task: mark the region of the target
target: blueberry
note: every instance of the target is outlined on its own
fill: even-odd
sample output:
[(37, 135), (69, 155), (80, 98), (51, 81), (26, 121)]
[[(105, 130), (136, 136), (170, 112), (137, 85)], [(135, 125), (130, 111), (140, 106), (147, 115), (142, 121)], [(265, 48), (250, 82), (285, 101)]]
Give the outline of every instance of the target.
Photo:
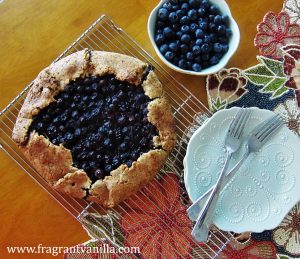
[(191, 36), (188, 34), (183, 34), (181, 38), (181, 42), (184, 43), (188, 44), (191, 40)]
[(190, 27), (188, 25), (185, 25), (181, 26), (181, 32), (184, 34), (188, 34), (190, 31)]
[(219, 43), (214, 43), (213, 48), (214, 52), (218, 53), (222, 52), (222, 45)]
[(226, 27), (223, 25), (219, 25), (217, 28), (217, 34), (220, 35), (225, 35), (226, 31)]
[(77, 85), (76, 88), (76, 92), (81, 93), (83, 91), (84, 87), (81, 85)]
[(204, 55), (205, 54), (209, 52), (209, 45), (206, 43), (204, 43), (201, 47), (201, 51)]
[(162, 34), (157, 34), (155, 37), (155, 43), (159, 46), (164, 43), (166, 39), (164, 35)]
[(193, 8), (198, 8), (200, 4), (201, 1), (199, 0), (189, 0), (189, 5)]
[(192, 23), (190, 27), (191, 32), (194, 33), (199, 27), (197, 23)]
[(218, 38), (216, 34), (215, 33), (211, 33), (209, 34), (211, 41), (212, 42), (214, 43), (218, 41)]
[(97, 180), (98, 179), (104, 179), (105, 175), (105, 172), (101, 169), (97, 169), (94, 173), (94, 174)]
[(214, 5), (211, 5), (209, 8), (209, 12), (212, 14), (218, 14), (219, 13), (219, 9)]
[(90, 167), (88, 163), (84, 163), (83, 162), (82, 167), (84, 170), (84, 171), (89, 172), (91, 168)]
[(98, 81), (100, 82), (98, 83), (100, 87), (103, 87), (107, 85), (107, 80), (106, 79), (102, 79)]
[[(132, 114), (131, 113), (128, 117), (128, 121), (131, 122), (135, 121), (134, 120), (134, 115)], [(173, 56), (174, 58), (174, 53), (171, 52)]]
[(85, 77), (83, 81), (84, 85), (86, 85), (87, 86), (91, 84), (92, 82), (90, 78), (88, 76), (86, 79)]
[(179, 0), (170, 0), (170, 3), (174, 5), (177, 5), (179, 2)]
[(176, 23), (175, 23), (171, 25), (172, 30), (175, 32), (176, 32), (180, 30), (180, 24)]
[(70, 108), (72, 109), (78, 106), (77, 105), (77, 104), (73, 102), (70, 104)]
[(187, 61), (187, 69), (191, 70), (192, 68), (193, 63), (191, 61)]
[(98, 89), (98, 84), (96, 83), (92, 83), (91, 87), (92, 91), (97, 91)]
[(190, 17), (188, 16), (183, 16), (180, 20), (180, 24), (184, 25), (184, 24), (188, 25), (190, 22)]
[(174, 52), (176, 52), (178, 49), (179, 48), (177, 43), (173, 42), (169, 44), (169, 49)]
[(222, 15), (222, 20), (223, 24), (228, 25), (229, 23), (229, 16), (225, 14)]
[(203, 61), (202, 63), (202, 67), (205, 68), (210, 67), (210, 63), (207, 61)]
[(232, 30), (230, 28), (226, 28), (226, 37), (229, 38), (232, 36)]
[(181, 53), (185, 54), (186, 53), (187, 53), (189, 49), (188, 47), (189, 46), (185, 44), (181, 44), (180, 47)]
[(124, 115), (119, 115), (117, 118), (117, 122), (121, 125), (123, 125), (126, 121), (126, 119)]
[(194, 58), (194, 56), (192, 52), (187, 52), (186, 55), (186, 59), (190, 61), (192, 61)]
[(137, 160), (139, 156), (139, 155), (136, 151), (134, 152), (133, 152), (131, 156), (132, 160)]
[(208, 23), (204, 21), (203, 21), (199, 23), (199, 28), (203, 30), (204, 31), (206, 31), (208, 28)]
[(79, 94), (75, 94), (73, 98), (74, 101), (76, 102), (80, 101), (80, 95)]
[(127, 149), (128, 144), (127, 146), (127, 144), (123, 142), (124, 143), (121, 143), (119, 147), (121, 151), (126, 151)]
[(169, 15), (169, 21), (172, 23), (176, 23), (179, 19), (176, 13), (177, 12), (171, 12)]
[(169, 27), (165, 27), (163, 30), (163, 34), (166, 39), (170, 39), (174, 37), (175, 35), (174, 31)]
[(105, 138), (103, 142), (104, 147), (105, 146), (109, 146), (111, 142), (112, 141), (108, 138)]
[(222, 16), (220, 15), (216, 15), (214, 18), (214, 22), (216, 25), (220, 25), (222, 22)]
[(172, 51), (168, 51), (165, 53), (165, 57), (168, 61), (172, 61), (173, 60), (175, 56), (173, 52)]
[(215, 15), (210, 14), (208, 17), (209, 22), (213, 22), (215, 17)]
[(110, 165), (106, 165), (104, 169), (104, 170), (106, 173), (110, 173), (112, 170), (112, 166)]
[(172, 5), (172, 11), (176, 11), (181, 8), (180, 7), (179, 5), (178, 5)]
[(176, 33), (176, 37), (179, 39), (182, 37), (183, 33), (181, 31), (177, 31)]
[(218, 63), (219, 62), (219, 58), (216, 56), (212, 56), (214, 57), (211, 57), (209, 61), (210, 65), (214, 65)]
[(227, 52), (229, 48), (228, 44), (223, 44), (222, 47), (222, 52), (225, 53)]
[[(76, 110), (72, 112), (71, 117), (75, 119), (78, 119), (79, 114), (78, 111), (77, 112)], [(64, 119), (64, 117), (62, 121), (66, 121)]]
[(196, 38), (204, 38), (204, 31), (201, 29), (197, 29), (195, 33)]
[(157, 15), (160, 20), (165, 21), (168, 19), (169, 13), (167, 9), (165, 8), (160, 8), (158, 12), (158, 15)]
[(56, 104), (58, 107), (61, 107), (64, 101), (62, 98), (58, 98)]
[(228, 41), (229, 40), (225, 37), (218, 37), (218, 41), (223, 44), (226, 44)]
[(211, 21), (208, 25), (208, 30), (212, 32), (215, 32), (217, 28), (217, 26), (212, 22)]
[(162, 7), (168, 10), (169, 11), (173, 10), (172, 9), (172, 4), (169, 2), (165, 2)]
[(129, 168), (132, 164), (132, 160), (128, 160), (126, 163), (126, 164)]
[[(124, 92), (121, 90), (119, 90), (116, 95), (116, 97), (118, 100), (122, 100), (125, 96)], [(168, 48), (168, 46), (169, 45), (165, 44), (161, 46), (160, 49), (160, 51), (162, 47), (166, 45)]]
[(201, 17), (205, 17), (206, 12), (205, 8), (201, 7), (202, 8), (199, 8), (197, 12), (198, 12), (198, 16)]
[(198, 72), (202, 69), (201, 68), (200, 64), (196, 63), (195, 62), (192, 66), (192, 68), (194, 71)]
[(209, 0), (202, 0), (201, 6), (206, 9), (208, 9), (210, 5)]
[(204, 43), (210, 43), (211, 41), (211, 37), (209, 35), (205, 35), (204, 38)]
[(185, 12), (187, 12), (190, 8), (188, 3), (183, 3), (181, 6), (181, 10)]
[[(46, 125), (42, 122), (38, 122), (36, 126), (37, 131), (38, 130), (42, 130), (45, 126)], [(54, 121), (54, 120), (53, 119), (53, 121)]]
[(188, 16), (189, 16), (191, 21), (197, 21), (197, 17), (198, 19), (197, 15), (197, 11), (194, 9), (192, 9), (188, 11)]
[(183, 69), (186, 69), (186, 60), (182, 59), (180, 59), (178, 63), (178, 66)]
[(196, 56), (194, 59), (195, 62), (199, 64), (201, 64), (202, 61), (201, 56)]
[(200, 46), (196, 45), (194, 45), (192, 49), (193, 54), (196, 55), (197, 55), (201, 53), (201, 49)]
[(68, 141), (72, 141), (74, 137), (74, 135), (72, 133), (68, 132), (66, 134), (65, 132), (64, 138)]
[(180, 19), (185, 15), (185, 12), (182, 10), (178, 10), (177, 9), (176, 14), (179, 20)]
[(156, 27), (158, 30), (157, 29), (157, 34), (158, 34), (162, 33), (162, 29), (166, 26), (166, 23), (162, 21), (157, 21), (156, 26)]
[[(169, 48), (168, 44), (164, 44), (160, 46), (160, 52), (164, 55), (169, 49)], [(124, 94), (122, 91), (123, 95), (124, 97)]]
[[(98, 95), (98, 93), (96, 92), (94, 92), (91, 97), (91, 99), (92, 101), (97, 99)], [(113, 87), (114, 85), (111, 86), (111, 91), (113, 91)]]
[(203, 42), (203, 40), (201, 39), (197, 39), (195, 42), (196, 45), (201, 46), (202, 46)]
[(58, 128), (58, 130), (62, 133), (64, 133), (66, 131), (66, 127), (64, 125), (60, 125)]

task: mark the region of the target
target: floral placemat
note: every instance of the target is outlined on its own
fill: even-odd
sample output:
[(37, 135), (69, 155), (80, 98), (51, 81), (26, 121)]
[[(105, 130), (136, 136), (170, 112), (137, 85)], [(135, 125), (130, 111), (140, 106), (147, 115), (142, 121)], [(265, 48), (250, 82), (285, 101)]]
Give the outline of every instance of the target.
[[(268, 12), (257, 28), (258, 32), (254, 40), (254, 44), (259, 50), (260, 54), (257, 58), (258, 62), (255, 66), (242, 70), (238, 68), (227, 68), (207, 77), (207, 92), (210, 111), (214, 111), (235, 106), (256, 107), (272, 110), (281, 114), (289, 128), (300, 137), (300, 0), (285, 0), (281, 13)], [(178, 253), (187, 258), (199, 256), (204, 259), (206, 255), (194, 247), (190, 234), (192, 225), (187, 216), (180, 189), (180, 180), (175, 174), (169, 173), (161, 177), (159, 182), (155, 181), (151, 183), (147, 195), (141, 193), (129, 201), (130, 211), (118, 214), (118, 219), (114, 221), (115, 233), (121, 233), (121, 241), (124, 246), (132, 247), (139, 246), (144, 258), (177, 258)], [(277, 259), (300, 258), (300, 202), (289, 213), (279, 226), (273, 230), (260, 233), (243, 233), (237, 236), (236, 241), (230, 243), (219, 257), (233, 259), (240, 258), (263, 259), (279, 258)], [(117, 254), (111, 253), (99, 254), (91, 253), (85, 254), (69, 253), (64, 255), (65, 259), (80, 258), (118, 258)], [(104, 241), (90, 240), (78, 247), (90, 248), (108, 246)], [(198, 126), (196, 116), (195, 124), (187, 134), (188, 138)], [(181, 245), (182, 242), (190, 245)], [(154, 201), (157, 206), (152, 206)], [(138, 203), (138, 208), (134, 205)]]
[[(273, 12), (268, 12), (261, 23), (257, 26), (257, 33), (254, 40), (255, 45), (259, 50), (260, 54), (257, 58), (258, 62), (255, 66), (243, 70), (236, 68), (223, 69), (216, 74), (211, 75), (207, 77), (207, 91), (209, 104), (209, 108), (214, 111), (235, 106), (244, 107), (256, 106), (257, 107), (271, 110), (282, 115), (287, 126), (296, 134), (300, 137), (300, 0), (288, 0), (284, 2), (282, 11), (277, 14)], [(289, 213), (278, 227), (273, 230), (249, 234), (250, 239), (244, 244), (236, 244), (234, 247), (230, 246), (223, 252), (230, 258), (300, 258), (300, 203), (298, 203)]]

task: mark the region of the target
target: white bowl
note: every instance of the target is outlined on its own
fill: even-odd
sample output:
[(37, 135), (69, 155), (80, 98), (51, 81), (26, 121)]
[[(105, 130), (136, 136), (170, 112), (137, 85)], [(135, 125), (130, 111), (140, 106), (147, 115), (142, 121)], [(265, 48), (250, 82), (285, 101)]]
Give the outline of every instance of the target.
[(224, 0), (210, 0), (211, 3), (218, 7), (221, 13), (229, 16), (229, 26), (232, 31), (232, 35), (229, 44), (229, 48), (227, 52), (220, 60), (217, 64), (204, 69), (198, 72), (187, 70), (182, 69), (174, 65), (167, 60), (160, 52), (154, 40), (155, 34), (155, 24), (156, 24), (158, 9), (167, 1), (162, 0), (152, 11), (148, 19), (148, 34), (151, 42), (156, 52), (159, 57), (167, 66), (176, 71), (187, 74), (196, 75), (206, 75), (215, 73), (225, 67), (228, 62), (237, 49), (240, 41), (240, 32), (238, 26), (236, 22), (233, 18), (229, 8), (227, 4)]

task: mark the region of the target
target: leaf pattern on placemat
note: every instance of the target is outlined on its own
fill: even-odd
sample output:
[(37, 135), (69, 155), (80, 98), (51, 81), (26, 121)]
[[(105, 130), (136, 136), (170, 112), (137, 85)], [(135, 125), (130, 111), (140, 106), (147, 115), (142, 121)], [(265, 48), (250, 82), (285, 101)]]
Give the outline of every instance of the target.
[(266, 93), (272, 93), (271, 98), (275, 98), (282, 95), (288, 91), (288, 89), (285, 85), (287, 79), (283, 71), (283, 62), (261, 56), (256, 57), (261, 64), (249, 68), (243, 71), (243, 73), (249, 80), (251, 82), (256, 85), (261, 85), (265, 86), (259, 92)]

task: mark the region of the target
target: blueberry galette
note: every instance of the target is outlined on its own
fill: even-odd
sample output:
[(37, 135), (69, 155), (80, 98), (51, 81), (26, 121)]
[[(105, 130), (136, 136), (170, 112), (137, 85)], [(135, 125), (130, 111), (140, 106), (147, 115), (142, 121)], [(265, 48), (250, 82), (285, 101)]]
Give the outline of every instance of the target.
[(164, 96), (162, 86), (150, 66), (135, 58), (115, 53), (97, 51), (83, 50), (70, 55), (51, 65), (42, 71), (34, 81), (18, 116), (13, 132), (13, 137), (27, 158), (41, 175), (57, 190), (77, 198), (84, 198), (98, 203), (106, 207), (113, 207), (131, 195), (155, 176), (164, 163), (175, 143), (175, 128), (172, 114), (169, 103)]

